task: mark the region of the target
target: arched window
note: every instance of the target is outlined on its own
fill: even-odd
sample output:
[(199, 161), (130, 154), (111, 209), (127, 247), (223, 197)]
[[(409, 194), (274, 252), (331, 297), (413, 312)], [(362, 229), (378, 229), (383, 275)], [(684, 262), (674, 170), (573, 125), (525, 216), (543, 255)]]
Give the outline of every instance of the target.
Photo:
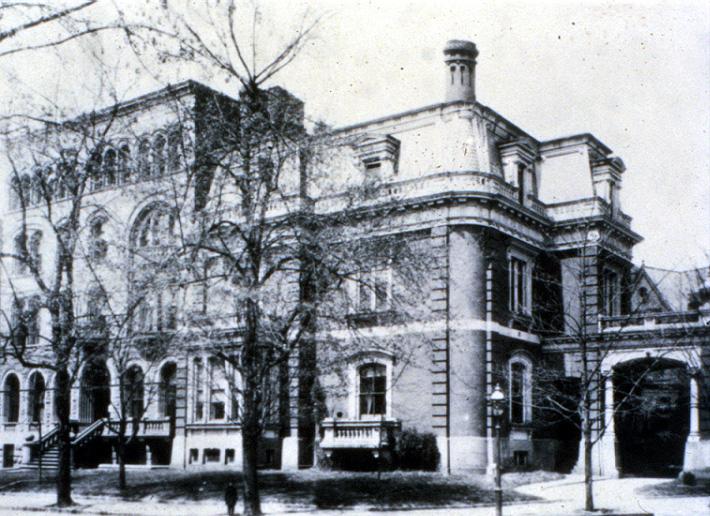
[(144, 407), (144, 382), (142, 369), (135, 364), (125, 371), (123, 384), (124, 390), (125, 416), (133, 420), (139, 420), (143, 417)]
[(145, 178), (149, 177), (150, 173), (150, 144), (149, 139), (145, 138), (140, 141), (138, 151), (138, 168), (139, 174), (141, 178)]
[(104, 154), (103, 158), (102, 171), (103, 179), (106, 185), (109, 186), (115, 185), (117, 181), (117, 159), (116, 150), (109, 148)]
[(513, 424), (524, 424), (529, 423), (532, 419), (532, 362), (526, 357), (519, 355), (513, 357), (509, 363), (509, 384), (510, 422)]
[(42, 236), (42, 232), (37, 230), (38, 231), (34, 231), (30, 237), (28, 249), (29, 257), (31, 262), (35, 268), (37, 272), (41, 272), (42, 268), (42, 257), (41, 250)]
[[(135, 322), (134, 329), (139, 332), (151, 332), (176, 329), (178, 312), (178, 289), (171, 286), (155, 288), (155, 274), (160, 274), (155, 265), (170, 258), (170, 253), (175, 247), (175, 217), (172, 211), (160, 205), (143, 211), (131, 230), (131, 245), (135, 252), (132, 258), (133, 294), (135, 301)], [(169, 283), (171, 279), (165, 278), (165, 283)]]
[(44, 378), (41, 373), (35, 372), (30, 376), (28, 399), (28, 411), (30, 414), (30, 421), (34, 423), (41, 422), (43, 418), (45, 402), (45, 397), (46, 387)]
[(25, 232), (21, 232), (15, 236), (14, 241), (14, 252), (17, 257), (19, 257), (15, 259), (15, 272), (18, 274), (27, 274), (28, 270), (27, 261), (27, 256), (25, 255), (26, 237)]
[(43, 181), (42, 172), (38, 169), (33, 175), (31, 185), (31, 204), (35, 205), (39, 205), (42, 201), (44, 197), (43, 193)]
[(102, 173), (102, 166), (101, 168), (102, 158), (99, 150), (95, 150), (91, 155), (88, 160), (86, 167), (87, 178), (89, 181), (91, 191), (97, 191), (104, 187), (104, 179)]
[(180, 167), (181, 147), (181, 142), (179, 129), (172, 129), (168, 136), (168, 165), (170, 173), (174, 173), (178, 171)]
[(93, 360), (85, 364), (80, 381), (80, 395), (79, 418), (83, 422), (92, 422), (103, 418), (108, 417), (111, 399), (110, 384), (110, 375), (105, 363), (98, 360)]
[(135, 248), (159, 247), (169, 246), (174, 244), (175, 236), (175, 216), (170, 210), (162, 208), (154, 208), (141, 215), (135, 225), (133, 232), (133, 244)]
[(160, 376), (159, 399), (159, 414), (163, 417), (174, 418), (176, 413), (176, 364), (170, 361), (161, 368)]
[(10, 209), (17, 209), (21, 207), (21, 196), (22, 194), (21, 189), (21, 185), (20, 181), (18, 177), (14, 176), (10, 182)]
[(131, 157), (130, 146), (127, 144), (122, 144), (119, 150), (118, 157), (118, 182), (127, 182), (130, 180), (131, 170)]
[(25, 207), (30, 206), (31, 202), (32, 180), (28, 174), (23, 174), (21, 181), (21, 185), (22, 199)]
[(89, 258), (94, 261), (98, 262), (106, 258), (108, 249), (108, 243), (105, 238), (104, 230), (107, 220), (105, 216), (97, 216), (90, 223)]
[(164, 136), (159, 135), (154, 138), (152, 149), (152, 175), (158, 177), (164, 175), (166, 171), (166, 158), (165, 154), (166, 148), (166, 141)]
[(386, 368), (383, 364), (371, 363), (358, 367), (359, 387), (359, 410), (360, 416), (379, 415), (384, 415), (386, 412), (386, 401), (387, 379)]
[(4, 394), (3, 399), (3, 404), (4, 410), (3, 415), (5, 423), (16, 423), (19, 421), (20, 403), (20, 385), (17, 377), (13, 372), (6, 377), (3, 387)]

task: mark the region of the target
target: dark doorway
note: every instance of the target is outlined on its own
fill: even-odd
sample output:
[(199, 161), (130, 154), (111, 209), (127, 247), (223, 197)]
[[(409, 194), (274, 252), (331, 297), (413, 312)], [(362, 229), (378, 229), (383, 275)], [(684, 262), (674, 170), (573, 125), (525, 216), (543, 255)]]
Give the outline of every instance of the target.
[(110, 400), (110, 376), (106, 365), (102, 362), (93, 362), (86, 365), (81, 378), (81, 388), (79, 417), (81, 422), (92, 422), (108, 416)]
[(3, 447), (3, 468), (12, 468), (14, 465), (14, 444), (4, 444)]
[(622, 475), (633, 476), (651, 476), (674, 477), (682, 469), (685, 443), (689, 429), (689, 379), (685, 364), (674, 361), (649, 358), (626, 363), (614, 370), (614, 396), (616, 409), (615, 426), (618, 445), (617, 450), (617, 464)]

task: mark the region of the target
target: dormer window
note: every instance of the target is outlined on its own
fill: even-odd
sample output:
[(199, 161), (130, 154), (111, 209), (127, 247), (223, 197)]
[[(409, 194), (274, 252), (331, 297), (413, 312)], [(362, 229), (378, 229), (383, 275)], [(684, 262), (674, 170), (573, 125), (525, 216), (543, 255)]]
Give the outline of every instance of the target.
[(370, 158), (363, 160), (363, 162), (366, 170), (371, 171), (378, 171), (381, 169), (382, 163), (379, 158)]
[(356, 152), (360, 159), (362, 166), (367, 173), (380, 173), (384, 175), (396, 175), (398, 171), (399, 150), (400, 144), (399, 140), (389, 135), (365, 135), (356, 145)]

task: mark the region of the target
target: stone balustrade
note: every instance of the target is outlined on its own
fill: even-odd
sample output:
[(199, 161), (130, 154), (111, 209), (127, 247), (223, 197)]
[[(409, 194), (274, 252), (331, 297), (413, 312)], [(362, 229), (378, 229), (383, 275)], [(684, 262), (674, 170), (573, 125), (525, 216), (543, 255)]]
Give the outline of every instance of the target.
[(401, 423), (395, 419), (355, 420), (327, 418), (320, 423), (324, 431), (324, 437), (320, 444), (321, 448), (325, 450), (342, 449), (378, 449), (387, 447), (392, 440), (393, 432), (401, 428)]

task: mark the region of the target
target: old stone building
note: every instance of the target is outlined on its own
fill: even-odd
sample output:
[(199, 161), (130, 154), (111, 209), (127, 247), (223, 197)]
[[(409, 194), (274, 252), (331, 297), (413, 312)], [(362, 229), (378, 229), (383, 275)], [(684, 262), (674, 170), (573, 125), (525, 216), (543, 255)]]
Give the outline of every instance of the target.
[[(506, 464), (568, 470), (576, 464), (580, 439), (577, 400), (583, 364), (587, 364), (595, 440), (594, 471), (605, 475), (662, 472), (708, 467), (710, 458), (707, 364), (710, 345), (710, 287), (708, 271), (670, 272), (632, 264), (632, 248), (640, 241), (618, 199), (626, 166), (604, 143), (590, 133), (540, 141), (475, 99), (476, 45), (466, 41), (450, 41), (445, 47), (442, 68), (445, 101), (337, 130), (339, 158), (328, 161), (331, 170), (318, 186), (314, 205), (325, 214), (338, 210), (337, 198), (365, 180), (373, 185), (351, 225), (363, 234), (395, 236), (425, 251), (428, 262), (415, 281), (424, 296), (408, 301), (420, 308), (407, 320), (395, 317), (397, 295), (407, 291), (401, 272), (384, 260), (358, 272), (373, 288), (349, 285), (348, 324), (328, 329), (329, 338), (347, 343), (364, 337), (370, 345), (352, 345), (342, 376), (322, 375), (325, 396), (323, 417), (313, 426), (299, 424), (298, 374), (291, 374), (287, 421), (265, 430), (262, 465), (295, 468), (312, 464), (315, 457), (336, 457), (344, 466), (361, 454), (387, 455), (394, 435), (404, 428), (435, 434), (442, 471), (486, 470), (494, 462), (493, 415), (488, 399), (497, 383), (506, 391), (508, 403), (502, 427)], [(224, 137), (209, 124), (212, 112), (231, 113), (239, 125), (239, 102), (194, 83), (186, 83), (119, 105), (102, 114), (114, 124), (91, 179), (83, 221), (86, 253), (80, 265), (83, 314), (90, 316), (94, 271), (129, 302), (146, 255), (171, 246), (177, 232), (171, 212), (209, 209), (211, 196), (222, 195), (201, 171)], [(111, 419), (118, 419), (116, 375), (125, 374), (143, 395), (130, 407), (141, 424), (130, 455), (132, 462), (187, 467), (209, 464), (240, 465), (241, 443), (237, 397), (229, 393), (233, 371), (216, 369), (209, 342), (170, 340), (172, 333), (187, 334), (196, 321), (171, 285), (169, 264), (160, 262), (168, 279), (145, 286), (152, 291), (131, 318), (137, 350), (120, 373), (113, 358), (82, 364), (73, 392), (72, 419), (76, 420), (75, 449), (86, 467), (112, 462)], [(39, 453), (52, 454), (52, 375), (42, 369), (24, 369), (9, 355), (1, 367), (3, 465), (24, 465)], [(28, 248), (49, 265), (55, 250), (41, 216), (32, 217), (44, 194), (33, 190), (35, 167), (17, 174), (10, 165), (3, 170), (3, 250), (10, 252), (24, 213), (29, 219)], [(36, 276), (5, 259), (0, 293), (3, 313), (31, 313)], [(24, 319), (25, 341), (40, 347), (49, 322), (40, 309)], [(176, 183), (187, 193), (177, 207), (163, 204), (160, 194)], [(139, 349), (167, 341), (168, 356), (153, 363)], [(221, 334), (238, 342), (238, 325), (225, 325)], [(571, 400), (562, 413), (552, 401)], [(290, 104), (303, 112), (299, 102), (288, 96)], [(63, 199), (58, 185), (51, 195)]]

